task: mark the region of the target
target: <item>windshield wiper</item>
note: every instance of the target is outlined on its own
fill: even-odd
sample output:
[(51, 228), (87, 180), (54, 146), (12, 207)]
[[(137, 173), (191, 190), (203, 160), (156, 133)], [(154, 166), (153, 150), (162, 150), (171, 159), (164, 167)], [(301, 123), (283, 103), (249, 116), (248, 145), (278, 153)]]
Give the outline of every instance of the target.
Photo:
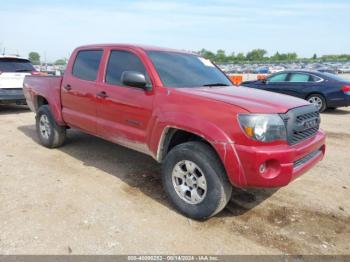
[(210, 86), (208, 87), (215, 86), (230, 86), (228, 84), (222, 83), (212, 83), (210, 84), (205, 84), (202, 86)]

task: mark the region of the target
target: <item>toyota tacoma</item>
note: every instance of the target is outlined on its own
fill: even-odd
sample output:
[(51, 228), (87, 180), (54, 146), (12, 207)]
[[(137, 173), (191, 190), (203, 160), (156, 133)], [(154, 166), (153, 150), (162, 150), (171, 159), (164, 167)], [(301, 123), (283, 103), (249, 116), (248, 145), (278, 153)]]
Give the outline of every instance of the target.
[(155, 47), (119, 44), (81, 46), (71, 54), (64, 76), (26, 76), (24, 83), (24, 93), (29, 106), (36, 114), (36, 127), (40, 143), (48, 148), (60, 147), (64, 142), (67, 128), (74, 128), (149, 155), (162, 164), (162, 180), (165, 191), (169, 199), (179, 212), (193, 219), (206, 219), (220, 212), (231, 198), (232, 186), (243, 188), (253, 187), (260, 188), (283, 187), (312, 167), (323, 158), (325, 151), (325, 133), (319, 129), (320, 121), (319, 112), (315, 106), (299, 98), (243, 87), (235, 87), (226, 76), (216, 65), (194, 53)]

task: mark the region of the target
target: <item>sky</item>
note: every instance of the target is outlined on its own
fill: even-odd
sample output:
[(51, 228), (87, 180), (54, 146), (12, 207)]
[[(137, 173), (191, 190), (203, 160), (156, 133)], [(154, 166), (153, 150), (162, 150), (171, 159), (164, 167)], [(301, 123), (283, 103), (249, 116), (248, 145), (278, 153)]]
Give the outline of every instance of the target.
[(69, 0), (0, 0), (0, 50), (5, 49), (7, 54), (16, 53), (26, 57), (30, 51), (36, 51), (40, 53), (42, 60), (52, 61), (69, 56), (72, 50), (79, 45), (98, 43), (133, 43), (175, 48), (195, 51), (203, 48), (214, 51), (222, 48), (228, 53), (246, 52), (255, 48), (262, 48), (268, 50), (268, 55), (272, 55), (276, 52), (297, 52), (300, 57), (311, 57), (315, 52), (317, 55), (330, 54), (350, 53), (350, 0), (344, 0), (186, 0), (171, 1), (167, 0)]

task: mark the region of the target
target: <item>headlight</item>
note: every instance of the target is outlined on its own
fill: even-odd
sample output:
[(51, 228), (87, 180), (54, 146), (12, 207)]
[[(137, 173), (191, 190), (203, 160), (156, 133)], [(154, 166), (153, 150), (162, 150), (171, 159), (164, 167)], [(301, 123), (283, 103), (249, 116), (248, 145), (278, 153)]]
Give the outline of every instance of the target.
[(280, 116), (276, 114), (242, 114), (238, 116), (239, 122), (243, 130), (247, 136), (255, 140), (263, 142), (269, 142), (279, 140), (287, 140), (285, 124)]

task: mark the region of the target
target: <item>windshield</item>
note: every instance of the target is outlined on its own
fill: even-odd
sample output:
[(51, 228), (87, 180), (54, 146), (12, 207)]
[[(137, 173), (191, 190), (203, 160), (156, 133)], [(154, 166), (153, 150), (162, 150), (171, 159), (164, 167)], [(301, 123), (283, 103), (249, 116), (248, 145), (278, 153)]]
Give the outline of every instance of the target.
[(164, 86), (171, 87), (188, 87), (211, 86), (217, 86), (232, 85), (226, 76), (214, 65), (208, 60), (192, 54), (160, 51), (148, 51), (147, 53), (154, 65), (159, 75)]
[(3, 72), (23, 72), (36, 71), (30, 62), (30, 61), (24, 59), (12, 58), (1, 58), (0, 61), (0, 71)]

